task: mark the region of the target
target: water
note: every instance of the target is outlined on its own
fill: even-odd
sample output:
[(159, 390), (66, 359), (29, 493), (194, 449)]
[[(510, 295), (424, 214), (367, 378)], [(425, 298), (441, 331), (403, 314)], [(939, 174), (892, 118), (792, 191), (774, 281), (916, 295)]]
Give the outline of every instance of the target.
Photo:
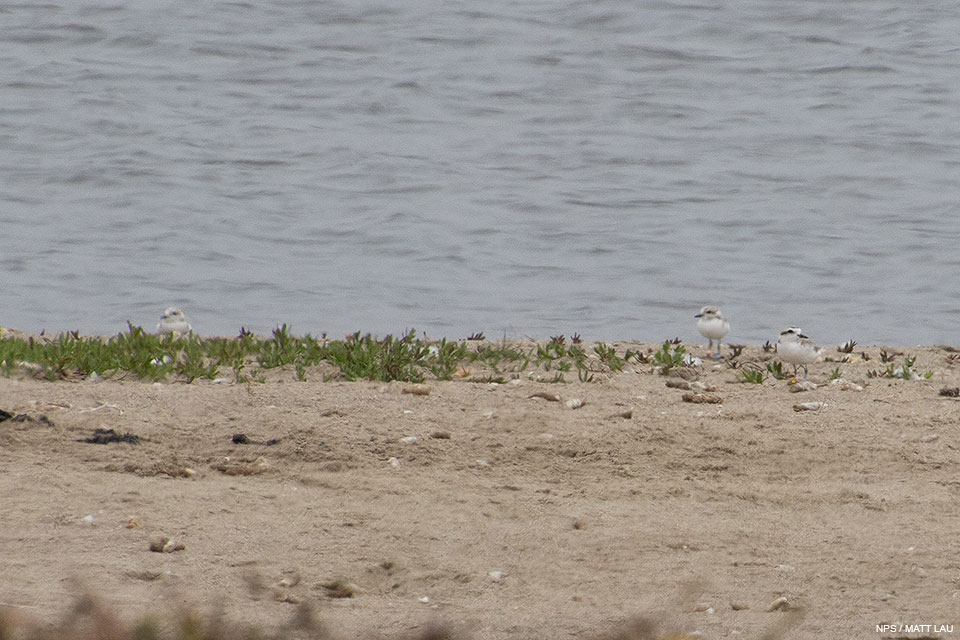
[(763, 343), (792, 323), (822, 343), (905, 344), (957, 342), (955, 319), (960, 311), (960, 82), (960, 8), (937, 2), (745, 2), (596, 0), (376, 3), (263, 0), (256, 2), (4, 3), (0, 14), (0, 324), (30, 331), (72, 329), (109, 335), (132, 323), (153, 329), (164, 306), (182, 306), (202, 335), (232, 335), (242, 326), (265, 333), (284, 321), (297, 333), (368, 331), (381, 335), (414, 327), (435, 337), (583, 335), (586, 340), (698, 338), (692, 317), (704, 303), (719, 305), (732, 322), (731, 342)]

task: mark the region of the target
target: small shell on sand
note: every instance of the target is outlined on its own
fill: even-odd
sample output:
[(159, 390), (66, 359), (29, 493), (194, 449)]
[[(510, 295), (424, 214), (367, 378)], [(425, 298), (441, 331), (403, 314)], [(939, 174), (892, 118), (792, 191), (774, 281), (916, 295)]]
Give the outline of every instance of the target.
[(335, 580), (330, 582), (320, 583), (319, 586), (325, 590), (328, 597), (333, 598), (351, 598), (357, 593), (358, 589), (356, 584), (342, 580)]
[(548, 401), (554, 402), (558, 402), (561, 400), (561, 396), (555, 393), (542, 391), (538, 391), (528, 396), (528, 398), (539, 398), (544, 399)]
[(719, 404), (723, 402), (722, 397), (716, 395), (700, 393), (684, 393), (682, 396), (682, 401), (690, 403), (696, 403)]
[(177, 543), (173, 540), (167, 537), (162, 537), (151, 542), (149, 546), (150, 551), (161, 553), (172, 553), (172, 552), (185, 550), (185, 545), (182, 543)]
[(431, 394), (431, 388), (424, 385), (413, 385), (415, 386), (405, 387), (401, 390), (401, 394), (409, 394), (421, 396), (425, 396)]

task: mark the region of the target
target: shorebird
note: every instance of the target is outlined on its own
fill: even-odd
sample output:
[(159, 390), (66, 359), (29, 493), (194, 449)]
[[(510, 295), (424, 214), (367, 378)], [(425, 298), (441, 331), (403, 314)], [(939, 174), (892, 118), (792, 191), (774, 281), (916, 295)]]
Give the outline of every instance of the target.
[(179, 308), (173, 307), (168, 307), (164, 312), (157, 326), (158, 332), (162, 334), (185, 334), (191, 332), (191, 326), (184, 314)]
[(781, 331), (778, 342), (777, 353), (781, 360), (794, 366), (794, 375), (796, 378), (798, 367), (802, 367), (806, 379), (808, 364), (816, 361), (822, 352), (798, 327), (789, 327)]
[(708, 350), (712, 348), (715, 339), (717, 343), (717, 357), (721, 357), (720, 352), (721, 340), (729, 333), (730, 327), (729, 321), (723, 317), (721, 311), (715, 307), (705, 306), (693, 317), (698, 318), (697, 324), (697, 328), (700, 334), (709, 340)]

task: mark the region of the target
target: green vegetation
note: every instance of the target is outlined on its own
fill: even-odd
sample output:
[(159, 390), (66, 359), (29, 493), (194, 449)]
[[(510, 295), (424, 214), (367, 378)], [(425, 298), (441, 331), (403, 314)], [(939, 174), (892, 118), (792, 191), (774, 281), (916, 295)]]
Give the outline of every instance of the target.
[(684, 365), (686, 352), (682, 344), (671, 341), (665, 341), (660, 350), (654, 353), (652, 360), (655, 367), (662, 373), (666, 374), (671, 368)]
[(767, 365), (767, 371), (777, 380), (783, 380), (787, 375), (783, 370), (783, 366), (781, 361), (776, 361)]
[(916, 371), (913, 367), (916, 361), (916, 357), (906, 356), (902, 365), (896, 366), (894, 361), (895, 356), (889, 354), (885, 351), (881, 351), (881, 361), (887, 364), (886, 368), (879, 370), (868, 371), (867, 376), (871, 378), (888, 378), (910, 380), (929, 380), (933, 375), (933, 371), (927, 371), (923, 373)]
[(217, 379), (224, 370), (230, 371), (234, 382), (264, 382), (268, 370), (293, 369), (298, 380), (305, 381), (312, 368), (324, 366), (323, 378), (340, 377), (349, 380), (367, 380), (421, 382), (429, 376), (440, 381), (461, 377), (480, 382), (506, 382), (531, 369), (543, 371), (542, 381), (562, 383), (575, 371), (580, 382), (594, 381), (595, 375), (622, 371), (631, 356), (642, 362), (640, 354), (618, 355), (614, 347), (599, 343), (589, 355), (578, 338), (568, 345), (563, 336), (554, 337), (548, 343), (488, 342), (477, 338), (483, 334), (473, 334), (471, 341), (427, 340), (411, 329), (398, 337), (376, 338), (369, 334), (354, 333), (341, 340), (293, 335), (286, 324), (274, 330), (270, 337), (257, 336), (242, 328), (236, 338), (202, 338), (193, 334), (157, 336), (129, 324), (128, 331), (110, 338), (88, 337), (72, 332), (53, 337), (7, 338), (0, 340), (0, 374), (10, 376), (16, 371), (50, 380), (85, 378), (94, 375), (117, 379), (133, 378), (147, 381)]

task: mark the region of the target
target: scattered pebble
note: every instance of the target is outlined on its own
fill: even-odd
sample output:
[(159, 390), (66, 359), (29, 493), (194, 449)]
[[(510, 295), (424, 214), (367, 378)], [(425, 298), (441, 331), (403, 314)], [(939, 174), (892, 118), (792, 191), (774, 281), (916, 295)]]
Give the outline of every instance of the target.
[(284, 577), (278, 582), (278, 586), (285, 588), (293, 587), (300, 583), (301, 577), (299, 573), (291, 572)]
[(85, 378), (85, 382), (96, 383), (103, 382), (104, 378), (99, 374), (95, 371), (93, 371)]
[(325, 590), (328, 597), (333, 598), (351, 598), (358, 592), (358, 587), (353, 583), (342, 580), (336, 580), (329, 582), (319, 584)]
[(818, 387), (816, 384), (807, 380), (799, 380), (793, 379), (788, 384), (788, 390), (794, 393), (814, 390)]
[(831, 385), (839, 386), (842, 391), (863, 391), (864, 387), (860, 385), (847, 380), (843, 378), (837, 378), (831, 381)]
[(489, 576), (492, 580), (497, 581), (501, 580), (505, 575), (503, 571), (495, 570), (488, 573)]
[(805, 411), (818, 411), (822, 409), (827, 406), (825, 402), (806, 402), (802, 403), (794, 404), (793, 407), (794, 411), (798, 412)]
[(401, 466), (399, 459), (395, 457), (391, 457), (388, 461), (389, 465), (396, 468), (397, 467)]
[(939, 439), (939, 434), (929, 434), (920, 438), (920, 442), (926, 443), (933, 442)]
[(700, 393), (684, 393), (682, 396), (682, 401), (690, 403), (696, 403), (719, 404), (723, 402), (722, 397), (716, 395)]
[(185, 550), (185, 545), (182, 543), (177, 543), (173, 540), (167, 537), (163, 537), (150, 542), (149, 551), (161, 553), (172, 553), (176, 551), (180, 551)]
[(81, 520), (83, 523), (92, 525), (94, 523), (95, 519), (93, 515), (89, 514), (81, 518)]
[(570, 409), (574, 410), (582, 407), (586, 404), (582, 399), (578, 398), (570, 398), (565, 402), (565, 406)]
[(691, 390), (690, 382), (683, 380), (670, 379), (666, 381), (665, 386), (669, 388), (674, 388), (684, 390)]
[(434, 439), (451, 439), (451, 433), (447, 431), (438, 430), (431, 433), (430, 437)]
[(781, 596), (772, 602), (768, 606), (765, 611), (770, 612), (785, 610), (789, 608), (789, 603), (786, 597)]
[(421, 396), (425, 396), (431, 394), (431, 388), (424, 385), (416, 385), (409, 387), (404, 387), (401, 391), (402, 394), (409, 394)]
[(561, 396), (559, 394), (548, 392), (542, 391), (538, 391), (528, 396), (528, 398), (541, 398), (553, 402), (558, 402), (561, 400)]
[(279, 589), (274, 591), (274, 597), (275, 601), (284, 603), (295, 604), (301, 604), (301, 599), (297, 596)]
[(417, 436), (406, 436), (408, 437), (401, 438), (400, 441), (401, 442), (405, 444), (412, 444), (418, 441), (418, 440)]
[(945, 387), (940, 389), (939, 394), (940, 396), (949, 397), (955, 398), (960, 397), (960, 387), (948, 388), (950, 387)]
[(731, 602), (730, 605), (733, 610), (738, 611), (749, 609), (749, 605), (745, 603), (739, 602)]
[(430, 600), (429, 596), (423, 596), (419, 598), (418, 597), (418, 601), (424, 604), (429, 604)]
[(126, 528), (131, 529), (137, 529), (142, 527), (142, 522), (140, 518), (135, 516), (130, 516), (127, 521)]

